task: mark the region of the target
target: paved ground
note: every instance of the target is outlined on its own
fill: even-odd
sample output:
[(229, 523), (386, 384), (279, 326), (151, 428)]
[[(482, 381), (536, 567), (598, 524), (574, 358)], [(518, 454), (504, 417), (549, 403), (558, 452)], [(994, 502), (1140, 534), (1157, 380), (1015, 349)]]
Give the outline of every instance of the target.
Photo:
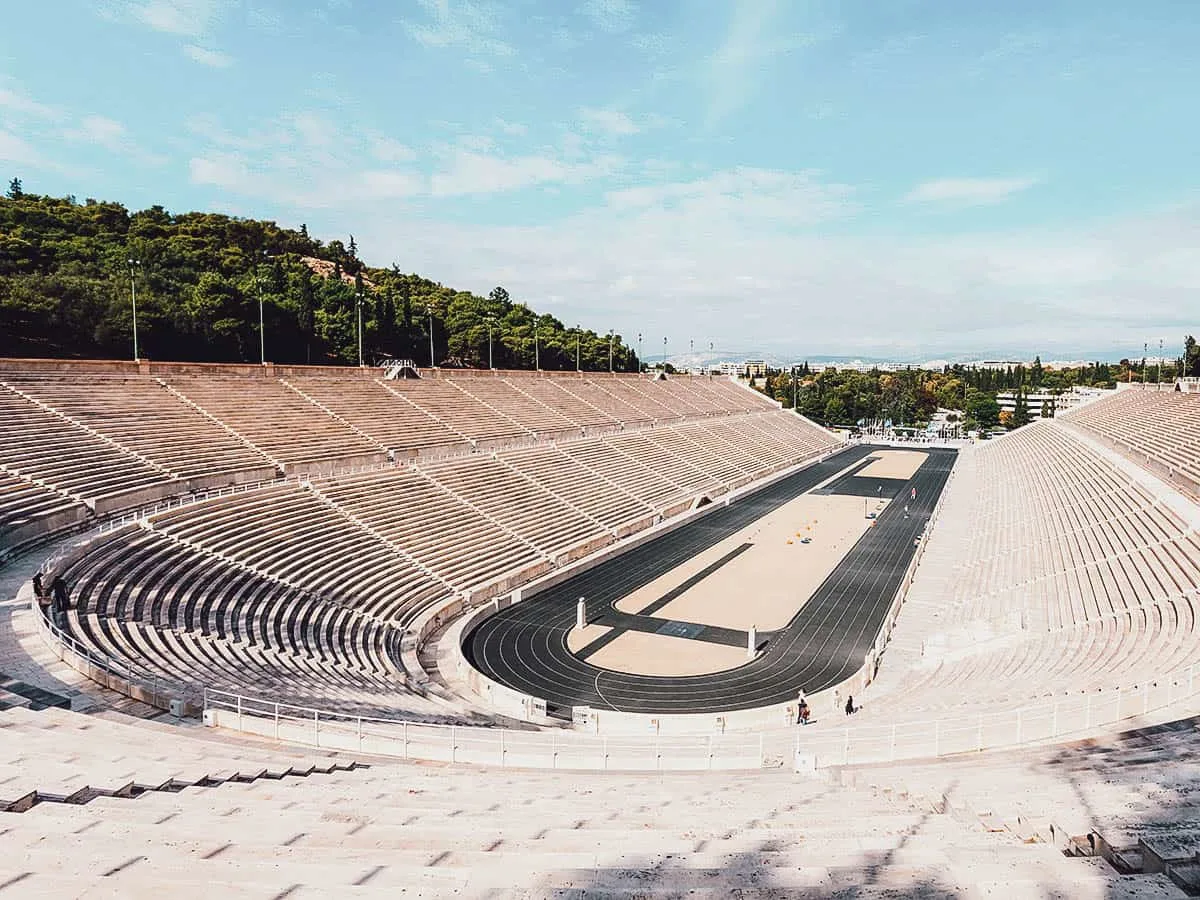
[[(611, 634), (627, 628), (745, 646), (746, 633), (619, 612), (613, 607), (617, 601), (880, 448), (859, 445), (796, 474), (487, 619), (469, 635), (464, 648), (470, 662), (490, 677), (558, 707), (581, 705), (645, 713), (703, 713), (756, 707), (793, 700), (800, 688), (811, 694), (835, 685), (857, 669), (873, 643), (913, 553), (914, 545), (949, 475), (956, 451), (933, 448), (912, 479), (871, 479), (873, 486), (896, 498), (785, 628), (759, 634), (761, 652), (755, 659), (735, 669), (712, 674), (671, 677), (632, 674), (599, 668), (577, 657), (567, 648), (567, 636), (574, 625), (576, 599), (586, 596), (589, 622), (614, 626)], [(846, 481), (847, 493), (857, 494), (863, 487), (852, 474)], [(915, 486), (917, 500), (908, 499)]]

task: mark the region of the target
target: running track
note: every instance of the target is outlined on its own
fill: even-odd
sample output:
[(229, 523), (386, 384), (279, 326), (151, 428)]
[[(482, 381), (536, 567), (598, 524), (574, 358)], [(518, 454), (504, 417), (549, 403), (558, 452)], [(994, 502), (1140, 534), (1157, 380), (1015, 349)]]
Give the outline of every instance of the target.
[[(637, 675), (599, 668), (576, 657), (567, 649), (566, 636), (575, 623), (577, 598), (586, 596), (588, 621), (601, 624), (615, 602), (878, 449), (888, 448), (858, 445), (602, 564), (484, 620), (467, 637), (463, 648), (469, 661), (487, 676), (516, 690), (545, 699), (550, 707), (580, 706), (652, 714), (721, 712), (793, 701), (801, 689), (810, 694), (838, 683), (858, 669), (875, 639), (915, 550), (914, 544), (946, 482), (955, 457), (954, 450), (926, 449), (927, 459), (910, 480), (885, 480), (884, 495), (902, 485), (873, 528), (867, 530), (785, 629), (759, 633), (760, 655), (738, 668), (708, 675), (669, 677)], [(913, 485), (919, 493), (906, 520), (903, 508)]]

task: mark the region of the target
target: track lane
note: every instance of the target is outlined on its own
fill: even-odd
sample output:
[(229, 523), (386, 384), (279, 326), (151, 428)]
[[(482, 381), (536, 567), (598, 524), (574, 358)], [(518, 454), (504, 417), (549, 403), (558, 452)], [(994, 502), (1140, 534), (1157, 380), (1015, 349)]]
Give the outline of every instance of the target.
[[(568, 651), (567, 636), (575, 622), (575, 601), (585, 596), (589, 620), (603, 625), (604, 614), (616, 601), (767, 514), (874, 451), (888, 448), (858, 445), (783, 480), (484, 620), (467, 638), (464, 647), (468, 660), (490, 678), (559, 706), (585, 705), (642, 713), (713, 713), (786, 702), (803, 689), (810, 694), (834, 685), (856, 670), (872, 645), (915, 550), (914, 542), (926, 523), (953, 465), (955, 451), (928, 448), (926, 460), (872, 527), (859, 540), (788, 625), (776, 632), (763, 632), (767, 648), (753, 661), (723, 672), (694, 676), (649, 676), (617, 672), (591, 665)], [(910, 485), (919, 491), (906, 520), (903, 512)]]

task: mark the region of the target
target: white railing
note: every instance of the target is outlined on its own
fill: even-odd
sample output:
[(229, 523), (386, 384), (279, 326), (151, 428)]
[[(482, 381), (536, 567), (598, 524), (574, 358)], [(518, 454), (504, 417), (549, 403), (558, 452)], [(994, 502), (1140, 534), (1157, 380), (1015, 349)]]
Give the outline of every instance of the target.
[[(294, 705), (213, 689), (203, 689), (203, 717), (207, 725), (307, 746), (405, 759), (528, 768), (639, 770), (745, 770), (796, 765), (806, 768), (892, 762), (1069, 740), (1139, 718), (1190, 715), (1199, 707), (1195, 665), (1172, 675), (1115, 690), (1068, 695), (1012, 709), (872, 724), (836, 726), (821, 714), (810, 726), (690, 735), (610, 735), (564, 730), (518, 730), (369, 717)], [(122, 660), (95, 651), (47, 620), (34, 600), (33, 609), (42, 637), (61, 660), (104, 686), (166, 710), (171, 700), (196, 698), (201, 688), (141, 670)], [(839, 712), (831, 711), (828, 719), (843, 721)]]
[[(796, 765), (801, 768), (884, 763), (1049, 743), (1081, 737), (1123, 722), (1166, 712), (1186, 714), (1196, 707), (1195, 666), (1168, 678), (1111, 691), (1076, 694), (999, 712), (966, 713), (939, 718), (840, 727), (818, 718), (809, 726), (693, 735), (608, 735), (566, 730), (523, 730), (423, 723), (366, 717), (291, 705), (214, 690), (204, 691), (204, 720), (208, 725), (318, 748), (409, 759), (523, 768), (641, 770), (754, 769)], [(839, 722), (843, 714), (835, 711), (829, 718)]]
[(791, 731), (750, 732), (672, 737), (661, 736), (610, 736), (563, 730), (527, 730), (439, 724), (366, 717), (301, 707), (207, 689), (204, 700), (204, 720), (207, 725), (314, 747), (405, 759), (536, 769), (651, 770), (754, 769), (790, 765), (793, 748)]
[(46, 646), (61, 660), (72, 668), (96, 682), (117, 692), (167, 710), (172, 699), (188, 700), (198, 698), (202, 691), (199, 687), (163, 677), (131, 665), (128, 661), (105, 654), (83, 643), (51, 621), (34, 598), (31, 604), (39, 632)]
[(816, 766), (886, 763), (902, 760), (1012, 748), (1024, 745), (1051, 743), (1077, 738), (1149, 716), (1168, 717), (1192, 715), (1198, 707), (1195, 665), (1168, 676), (1113, 690), (1077, 693), (1000, 711), (961, 714), (871, 725), (846, 725), (840, 728), (822, 729), (811, 726), (801, 729), (797, 739), (797, 752), (811, 758)]

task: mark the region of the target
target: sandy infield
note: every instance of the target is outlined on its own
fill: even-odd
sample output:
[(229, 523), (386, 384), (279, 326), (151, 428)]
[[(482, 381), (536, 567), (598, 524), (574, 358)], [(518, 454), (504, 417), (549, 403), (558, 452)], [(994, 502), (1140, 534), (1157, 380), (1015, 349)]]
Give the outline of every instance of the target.
[(609, 633), (612, 629), (608, 626), (589, 624), (582, 629), (573, 626), (567, 637), (567, 645), (570, 652), (576, 654), (593, 641), (598, 639)]
[(779, 629), (786, 625), (869, 526), (865, 510), (879, 511), (887, 504), (854, 496), (803, 495), (616, 603), (619, 611), (637, 613), (746, 542), (752, 546), (653, 613), (657, 617), (744, 630), (753, 626), (761, 630)]
[(586, 662), (600, 667), (628, 673), (657, 676), (679, 676), (705, 674), (733, 668), (748, 661), (746, 649), (715, 644), (667, 635), (629, 631), (622, 634), (588, 658)]
[(902, 450), (879, 450), (870, 455), (880, 457), (855, 474), (862, 477), (909, 479), (913, 476), (928, 456), (923, 452)]
[[(753, 626), (760, 631), (784, 628), (872, 523), (866, 513), (881, 513), (889, 501), (869, 498), (806, 493), (617, 602), (620, 611), (637, 614), (669, 593), (677, 595), (648, 615), (660, 618), (747, 631)], [(661, 676), (695, 675), (729, 670), (748, 661), (745, 649), (674, 636), (631, 631), (621, 634), (586, 660), (597, 667), (630, 673)], [(877, 457), (857, 475), (909, 479), (926, 459), (926, 453), (903, 450), (876, 450), (871, 455)], [(575, 653), (613, 629), (592, 624), (583, 629), (573, 628), (568, 635), (568, 648)], [(684, 584), (726, 557), (730, 558), (691, 586)], [(852, 465), (828, 480), (832, 481), (850, 469)], [(746, 544), (744, 552), (731, 555)]]

